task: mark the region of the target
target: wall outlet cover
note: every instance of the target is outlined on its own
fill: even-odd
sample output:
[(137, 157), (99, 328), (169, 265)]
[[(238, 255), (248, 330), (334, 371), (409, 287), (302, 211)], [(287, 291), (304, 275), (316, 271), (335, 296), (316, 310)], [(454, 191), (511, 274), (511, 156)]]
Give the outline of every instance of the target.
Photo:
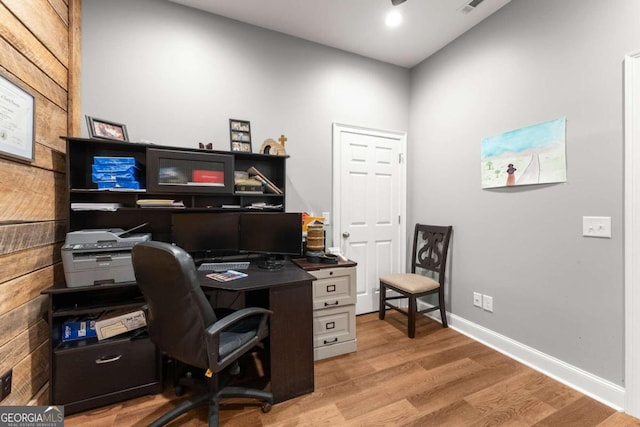
[(588, 237), (611, 238), (611, 217), (593, 217), (583, 216), (583, 236)]
[(479, 292), (474, 292), (473, 295), (473, 305), (477, 307), (482, 307), (482, 294), (478, 293)]
[(493, 297), (487, 295), (483, 295), (482, 301), (483, 308), (484, 310), (489, 312), (493, 312)]
[(0, 400), (2, 400), (8, 396), (11, 392), (12, 380), (12, 369), (8, 370), (1, 378), (0, 376)]

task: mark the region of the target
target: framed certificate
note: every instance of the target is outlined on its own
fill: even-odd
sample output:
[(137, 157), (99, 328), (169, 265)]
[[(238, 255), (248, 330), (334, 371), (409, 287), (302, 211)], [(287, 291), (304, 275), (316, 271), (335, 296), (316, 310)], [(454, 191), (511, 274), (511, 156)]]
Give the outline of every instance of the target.
[(35, 100), (34, 96), (0, 73), (0, 156), (31, 162), (34, 158), (35, 128)]

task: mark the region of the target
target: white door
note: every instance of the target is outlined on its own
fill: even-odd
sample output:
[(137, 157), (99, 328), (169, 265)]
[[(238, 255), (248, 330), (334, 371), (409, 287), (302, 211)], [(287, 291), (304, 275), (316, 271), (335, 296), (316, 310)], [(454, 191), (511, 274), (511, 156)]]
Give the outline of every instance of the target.
[(406, 251), (406, 228), (405, 224), (406, 208), (406, 180), (404, 155), (406, 148), (406, 133), (371, 129), (339, 124), (333, 124), (334, 177), (333, 194), (333, 244), (340, 247), (346, 257), (357, 262), (357, 295), (356, 314), (377, 311), (379, 304), (379, 276), (404, 270)]

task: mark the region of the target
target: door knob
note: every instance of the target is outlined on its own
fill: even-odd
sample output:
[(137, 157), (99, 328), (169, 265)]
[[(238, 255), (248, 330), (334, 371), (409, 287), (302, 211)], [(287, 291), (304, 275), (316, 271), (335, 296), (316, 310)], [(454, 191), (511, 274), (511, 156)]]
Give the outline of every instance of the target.
[(342, 235), (345, 239), (346, 238), (350, 237), (350, 233), (348, 232), (343, 232)]

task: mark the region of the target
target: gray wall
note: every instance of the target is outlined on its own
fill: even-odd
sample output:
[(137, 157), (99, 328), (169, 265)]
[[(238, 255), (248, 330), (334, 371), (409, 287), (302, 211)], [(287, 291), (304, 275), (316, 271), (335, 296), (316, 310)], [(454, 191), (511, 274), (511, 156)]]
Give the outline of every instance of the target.
[[(623, 247), (623, 55), (640, 49), (640, 3), (636, 0), (599, 1), (595, 0), (515, 0), (474, 29), (412, 70), (412, 86), (408, 179), (413, 186), (409, 206), (409, 223), (420, 221), (454, 225), (450, 309), (455, 314), (620, 385), (624, 378)], [(480, 139), (517, 128), (561, 117), (567, 117), (567, 183), (484, 190), (480, 186)], [(582, 216), (612, 216), (612, 239), (582, 238)], [(477, 291), (494, 297), (494, 313), (489, 313), (472, 306), (472, 292)]]
[(331, 209), (331, 125), (334, 121), (365, 126), (406, 131), (408, 127), (410, 74), (407, 70), (209, 14), (161, 0), (84, 0), (82, 38), (82, 114), (126, 124), (131, 141), (149, 140), (163, 145), (195, 147), (201, 142), (212, 142), (215, 149), (229, 150), (229, 118), (249, 120), (252, 126), (253, 150), (257, 152), (265, 139), (287, 135), (286, 149), (291, 158), (287, 164), (287, 209), (291, 211), (308, 211), (317, 214)]
[[(618, 0), (614, 3), (591, 0), (515, 0), (455, 42), (410, 71), (207, 14), (161, 0), (83, 0), (83, 113), (127, 124), (132, 141), (144, 139), (175, 146), (195, 147), (199, 141), (213, 142), (216, 149), (228, 149), (228, 117), (251, 120), (256, 151), (264, 139), (285, 133), (289, 139), (287, 208), (319, 212), (331, 208), (331, 125), (333, 121), (397, 130), (409, 129), (408, 182), (408, 225), (417, 221), (454, 225), (448, 310), (460, 316), (617, 384), (623, 384), (623, 234), (622, 61), (624, 54), (640, 48), (640, 27), (634, 24), (640, 10), (637, 0)], [(559, 117), (567, 117), (568, 182), (560, 184), (489, 190), (480, 189), (480, 141), (484, 137)], [(581, 236), (582, 215), (612, 216), (613, 239), (589, 239)], [(475, 291), (494, 296), (493, 314), (473, 307), (471, 294)]]

